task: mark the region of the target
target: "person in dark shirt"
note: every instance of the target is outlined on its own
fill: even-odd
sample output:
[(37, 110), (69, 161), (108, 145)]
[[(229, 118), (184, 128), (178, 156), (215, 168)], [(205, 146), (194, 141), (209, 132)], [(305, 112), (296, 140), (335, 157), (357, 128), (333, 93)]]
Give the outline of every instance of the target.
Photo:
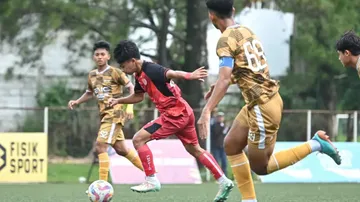
[(195, 119), (193, 111), (189, 104), (182, 98), (180, 88), (171, 79), (202, 80), (207, 76), (207, 70), (200, 68), (192, 72), (174, 71), (157, 64), (152, 63), (141, 60), (138, 48), (134, 42), (125, 40), (116, 45), (114, 52), (114, 58), (120, 65), (121, 70), (128, 74), (135, 74), (136, 81), (134, 93), (128, 97), (111, 100), (111, 105), (120, 104), (131, 104), (141, 102), (144, 98), (144, 94), (147, 93), (152, 102), (155, 104), (160, 113), (160, 117), (146, 124), (141, 130), (137, 132), (133, 138), (133, 144), (138, 153), (143, 165), (146, 176), (146, 181), (142, 184), (137, 186), (131, 187), (132, 190), (140, 193), (159, 191), (161, 187), (160, 183), (155, 174), (156, 173), (153, 159), (153, 155), (146, 143), (152, 140), (164, 139), (173, 134), (179, 138), (187, 151), (201, 162), (204, 166), (210, 170), (215, 178), (219, 183), (219, 191), (214, 201), (225, 201), (234, 186), (233, 182), (226, 177), (212, 155), (199, 146), (195, 125)]
[(224, 144), (224, 139), (226, 135), (228, 127), (227, 128), (224, 122), (224, 114), (223, 112), (219, 112), (216, 114), (216, 118), (214, 122), (211, 126), (211, 151), (218, 163), (220, 163), (223, 171), (226, 176), (227, 174), (227, 159), (223, 144)]

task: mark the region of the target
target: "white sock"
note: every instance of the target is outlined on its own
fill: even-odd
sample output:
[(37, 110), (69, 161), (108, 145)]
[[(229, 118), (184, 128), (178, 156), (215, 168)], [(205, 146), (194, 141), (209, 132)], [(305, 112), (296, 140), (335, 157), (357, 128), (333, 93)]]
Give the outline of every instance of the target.
[(248, 200), (242, 200), (242, 202), (257, 202), (257, 200), (255, 199), (252, 199)]
[(309, 140), (308, 143), (310, 144), (312, 152), (319, 151), (321, 151), (321, 146), (319, 142), (315, 140)]
[(154, 175), (147, 176), (148, 179), (152, 181), (158, 181), (157, 177), (154, 173)]
[(227, 178), (224, 174), (219, 178), (218, 177), (217, 182), (220, 183), (226, 182)]

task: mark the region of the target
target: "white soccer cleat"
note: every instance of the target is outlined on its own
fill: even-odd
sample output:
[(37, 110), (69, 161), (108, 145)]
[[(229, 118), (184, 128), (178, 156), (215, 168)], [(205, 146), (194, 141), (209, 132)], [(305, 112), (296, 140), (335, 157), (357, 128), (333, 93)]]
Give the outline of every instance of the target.
[(139, 185), (131, 187), (131, 190), (135, 192), (142, 193), (152, 192), (156, 192), (160, 191), (161, 187), (161, 185), (159, 181), (156, 177), (146, 177), (145, 180), (145, 182)]
[(214, 202), (223, 202), (227, 200), (229, 195), (232, 190), (234, 186), (234, 184), (231, 180), (226, 178), (226, 180), (225, 180), (219, 184), (219, 190), (214, 200)]

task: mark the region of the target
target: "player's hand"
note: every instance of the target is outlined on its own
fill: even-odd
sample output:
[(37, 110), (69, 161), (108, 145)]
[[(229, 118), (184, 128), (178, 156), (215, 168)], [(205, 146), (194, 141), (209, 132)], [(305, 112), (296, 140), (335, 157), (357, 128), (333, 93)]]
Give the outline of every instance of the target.
[(212, 84), (210, 87), (209, 91), (205, 94), (204, 99), (207, 100), (209, 99), (212, 94), (213, 90), (214, 90), (215, 84)]
[(190, 80), (199, 80), (203, 82), (204, 82), (204, 77), (205, 79), (208, 75), (208, 71), (204, 68), (206, 67), (201, 67), (197, 69), (191, 73)]
[(110, 98), (108, 101), (109, 106), (112, 107), (120, 103), (119, 102), (116, 98)]
[(211, 113), (206, 111), (203, 111), (197, 123), (199, 132), (199, 135), (200, 139), (206, 139), (208, 135), (208, 130), (210, 126), (210, 121)]
[(68, 103), (68, 108), (72, 110), (73, 110), (76, 105), (78, 105), (78, 102), (75, 100), (70, 100)]

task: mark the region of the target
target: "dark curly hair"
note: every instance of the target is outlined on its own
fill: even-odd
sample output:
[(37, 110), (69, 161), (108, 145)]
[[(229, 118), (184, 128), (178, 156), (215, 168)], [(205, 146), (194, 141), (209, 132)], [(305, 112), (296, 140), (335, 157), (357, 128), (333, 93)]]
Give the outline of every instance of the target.
[(216, 14), (216, 16), (220, 17), (221, 18), (228, 18), (232, 17), (233, 10), (233, 6), (234, 0), (207, 0), (206, 3), (208, 9)]
[(138, 59), (140, 59), (140, 54), (139, 50), (137, 46), (134, 42), (127, 40), (121, 40), (116, 46), (114, 50), (114, 58), (116, 61), (116, 62), (120, 64), (128, 60), (133, 58)]
[(345, 50), (347, 50), (351, 52), (351, 54), (355, 56), (360, 55), (360, 37), (356, 35), (356, 33), (352, 30), (345, 32), (341, 37), (336, 43), (336, 47), (335, 45), (336, 50), (342, 52), (343, 54)]
[(106, 41), (101, 40), (101, 41), (96, 42), (93, 47), (93, 52), (94, 52), (98, 49), (104, 49), (108, 51), (109, 53), (110, 51), (110, 43), (109, 43)]

